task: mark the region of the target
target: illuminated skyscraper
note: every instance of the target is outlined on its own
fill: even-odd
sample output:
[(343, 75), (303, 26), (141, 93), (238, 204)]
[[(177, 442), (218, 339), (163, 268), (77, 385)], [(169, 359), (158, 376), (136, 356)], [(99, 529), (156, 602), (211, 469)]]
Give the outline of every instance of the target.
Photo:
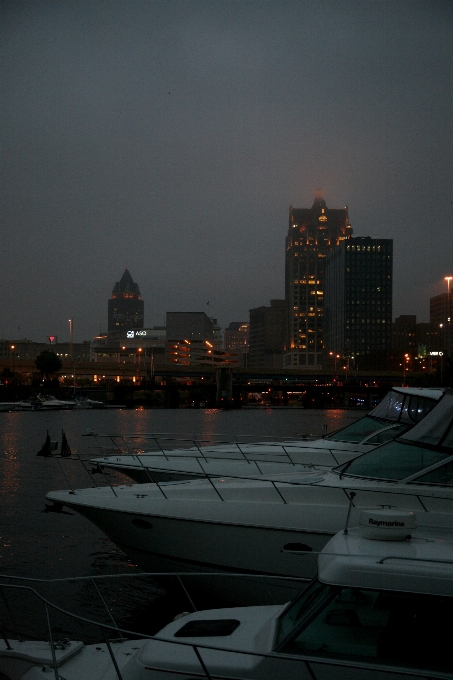
[(289, 215), (289, 229), (286, 242), (285, 285), (286, 313), (287, 319), (284, 365), (288, 367), (302, 366), (314, 369), (321, 367), (324, 346), (323, 333), (323, 305), (325, 263), (327, 254), (353, 233), (349, 223), (348, 208), (338, 209), (328, 209), (320, 191), (317, 191), (312, 209), (298, 209), (290, 206)]
[(140, 329), (144, 327), (144, 303), (141, 298), (140, 291), (138, 284), (133, 281), (128, 269), (125, 269), (120, 281), (116, 283), (113, 289), (111, 298), (108, 302), (108, 330), (109, 332), (133, 329)]

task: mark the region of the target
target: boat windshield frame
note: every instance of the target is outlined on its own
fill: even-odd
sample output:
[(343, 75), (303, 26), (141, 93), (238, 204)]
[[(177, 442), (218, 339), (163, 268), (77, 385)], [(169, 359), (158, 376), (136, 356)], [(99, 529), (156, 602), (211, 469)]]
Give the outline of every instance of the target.
[[(340, 589), (325, 583), (322, 583), (316, 576), (310, 583), (305, 590), (289, 603), (287, 607), (282, 611), (277, 620), (275, 628), (273, 651), (277, 653), (280, 652), (282, 647), (292, 638), (295, 633), (306, 625), (324, 606), (327, 601), (333, 598), (335, 594), (331, 594), (331, 588), (338, 590)], [(286, 630), (282, 631), (282, 624), (295, 609), (297, 610), (295, 618), (296, 623)], [(302, 609), (302, 614), (299, 620), (298, 615)]]
[[(412, 425), (405, 423), (401, 423), (397, 421), (391, 421), (376, 417), (369, 414), (352, 423), (323, 437), (327, 441), (333, 441), (345, 443), (355, 443), (353, 444), (365, 443), (369, 439), (381, 432), (385, 431), (390, 428), (403, 425), (404, 427), (404, 433)], [(367, 433), (359, 433), (358, 436), (354, 436), (350, 438), (340, 438), (336, 436), (350, 429), (353, 431), (354, 427), (356, 426), (360, 427), (359, 423), (364, 423), (364, 421), (374, 421), (377, 426), (375, 430)], [(402, 432), (400, 432), (401, 437)]]
[[(383, 444), (332, 469), (333, 473), (339, 475), (341, 480), (343, 476), (368, 480), (372, 480), (392, 482), (402, 484), (414, 482), (419, 478), (449, 463), (453, 458), (453, 450), (449, 447), (445, 447), (411, 441), (401, 438), (392, 440)], [(376, 458), (378, 462), (384, 448), (390, 449), (390, 455), (389, 460), (382, 463), (384, 469), (389, 470), (397, 457), (393, 449), (401, 446), (405, 447), (405, 452), (407, 452), (409, 447), (414, 450), (414, 456), (418, 450), (418, 455), (423, 456), (420, 449), (427, 453), (428, 457), (430, 453), (439, 454), (439, 457), (432, 456), (432, 462), (423, 463), (417, 468), (395, 476), (387, 476), (375, 474), (366, 474), (362, 471), (354, 472), (354, 467), (360, 466), (361, 462), (365, 459)], [(400, 461), (404, 462), (403, 456)]]

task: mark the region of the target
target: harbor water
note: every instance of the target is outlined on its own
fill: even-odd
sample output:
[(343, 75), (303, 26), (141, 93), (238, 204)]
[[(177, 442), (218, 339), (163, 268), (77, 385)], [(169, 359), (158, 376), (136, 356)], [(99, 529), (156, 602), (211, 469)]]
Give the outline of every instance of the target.
[[(151, 444), (144, 435), (156, 434), (162, 445), (174, 445), (180, 437), (189, 446), (194, 440), (200, 444), (216, 441), (248, 442), (266, 438), (280, 440), (333, 431), (363, 416), (361, 411), (344, 410), (260, 409), (229, 411), (194, 409), (168, 410), (81, 410), (46, 412), (42, 411), (0, 413), (0, 574), (9, 578), (9, 584), (19, 584), (10, 577), (24, 577), (36, 579), (57, 579), (73, 577), (95, 577), (107, 574), (139, 574), (140, 570), (97, 528), (78, 514), (46, 512), (45, 493), (51, 490), (93, 486), (94, 479), (78, 460), (36, 457), (48, 430), (52, 439), (60, 442), (63, 430), (73, 453), (91, 457), (107, 455), (112, 443), (109, 439), (98, 439), (86, 433), (132, 435), (138, 450), (148, 450)], [(88, 618), (111, 623), (111, 614), (119, 625), (150, 633), (155, 632), (178, 613), (191, 608), (180, 583), (173, 577), (158, 579), (149, 577), (131, 578), (127, 577), (105, 584), (92, 579), (67, 583), (27, 583), (53, 603)], [(40, 638), (46, 635), (43, 604), (33, 597), (31, 592), (3, 588), (0, 599), (0, 626), (13, 636), (18, 628), (23, 634)], [(63, 615), (53, 614), (53, 623), (61, 635), (88, 640), (98, 640), (99, 631), (84, 624), (68, 621)], [(111, 478), (116, 483), (130, 483), (129, 479), (118, 474)], [(199, 608), (220, 604), (202, 600), (196, 603)], [(98, 441), (105, 441), (107, 449), (100, 451)], [(107, 606), (108, 614), (99, 597), (99, 590)]]

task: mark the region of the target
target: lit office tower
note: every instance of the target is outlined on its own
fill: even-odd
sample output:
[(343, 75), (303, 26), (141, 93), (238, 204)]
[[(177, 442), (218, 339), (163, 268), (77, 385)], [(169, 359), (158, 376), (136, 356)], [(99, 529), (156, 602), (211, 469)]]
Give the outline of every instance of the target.
[(140, 329), (144, 327), (144, 303), (141, 298), (140, 291), (138, 284), (133, 281), (128, 269), (125, 269), (120, 281), (115, 283), (112, 293), (112, 297), (108, 302), (108, 330), (109, 332), (133, 329)]
[(323, 303), (325, 262), (327, 254), (342, 241), (349, 238), (353, 231), (349, 223), (347, 207), (340, 209), (328, 209), (320, 191), (317, 191), (312, 209), (298, 209), (290, 206), (289, 215), (289, 229), (286, 241), (285, 292), (287, 315), (284, 365), (288, 367), (293, 366), (302, 366), (313, 369), (321, 367), (324, 346), (323, 335)]
[(392, 283), (393, 241), (389, 239), (375, 239), (368, 237), (355, 237), (343, 242), (327, 257), (325, 281), (325, 337), (326, 349), (347, 357), (354, 357), (390, 349), (392, 342)]

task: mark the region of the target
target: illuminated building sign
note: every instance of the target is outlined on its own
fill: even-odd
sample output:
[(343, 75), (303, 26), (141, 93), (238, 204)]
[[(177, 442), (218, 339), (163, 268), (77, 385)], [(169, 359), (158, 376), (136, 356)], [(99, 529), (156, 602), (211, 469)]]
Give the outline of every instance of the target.
[(443, 356), (443, 352), (441, 351), (432, 351), (428, 354), (430, 354), (430, 356)]
[(126, 337), (129, 339), (137, 338), (150, 337), (155, 337), (156, 335), (156, 331), (145, 330), (141, 329), (142, 330), (130, 330), (126, 332)]

